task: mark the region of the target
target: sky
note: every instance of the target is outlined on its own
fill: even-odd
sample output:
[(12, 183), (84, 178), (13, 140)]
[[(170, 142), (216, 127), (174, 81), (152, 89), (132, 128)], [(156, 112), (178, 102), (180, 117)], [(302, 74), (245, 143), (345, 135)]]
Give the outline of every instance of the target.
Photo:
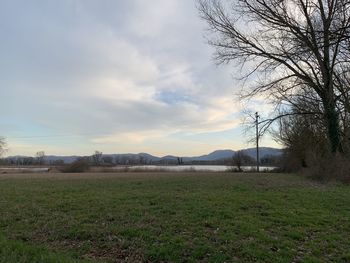
[[(240, 74), (239, 67), (232, 65), (217, 65), (213, 59), (214, 49), (207, 44), (205, 22), (200, 19), (195, 0), (31, 0), (2, 0), (0, 11), (0, 90), (1, 98), (0, 135), (6, 138), (9, 150), (7, 155), (34, 155), (38, 151), (44, 151), (48, 155), (88, 155), (97, 150), (107, 153), (133, 153), (146, 152), (160, 156), (170, 154), (185, 156), (205, 154), (218, 149), (239, 149), (255, 146), (247, 143), (246, 127), (242, 124), (244, 107), (248, 104), (239, 100), (237, 95), (242, 85), (237, 79)], [(270, 106), (260, 101), (247, 105), (253, 110), (268, 111)], [(262, 146), (278, 146), (268, 137), (262, 140)]]

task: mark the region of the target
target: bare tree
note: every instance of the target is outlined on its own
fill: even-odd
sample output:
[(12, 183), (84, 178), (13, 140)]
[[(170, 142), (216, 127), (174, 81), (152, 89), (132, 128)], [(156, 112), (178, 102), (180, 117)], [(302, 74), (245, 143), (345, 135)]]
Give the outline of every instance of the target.
[(45, 156), (45, 152), (43, 151), (38, 151), (36, 154), (36, 158), (37, 164), (41, 165), (42, 164), (44, 163)]
[(6, 147), (7, 145), (5, 139), (6, 138), (0, 137), (0, 157), (1, 157), (5, 154), (7, 150)]
[(244, 155), (243, 151), (240, 150), (240, 151), (235, 152), (235, 153), (232, 158), (233, 164), (233, 165), (237, 167), (238, 171), (241, 172), (242, 170), (243, 161), (244, 161), (243, 159)]
[(99, 151), (96, 150), (92, 156), (93, 163), (97, 166), (99, 166), (101, 164), (103, 153)]
[[(333, 153), (342, 152), (340, 110), (349, 112), (349, 86), (344, 84), (344, 75), (348, 75), (350, 66), (350, 1), (346, 0), (234, 0), (230, 1), (212, 0), (199, 0), (199, 9), (203, 18), (207, 21), (212, 33), (210, 44), (216, 48), (216, 58), (218, 62), (223, 63), (234, 61), (242, 65), (247, 72), (243, 79), (253, 78), (257, 80), (249, 89), (245, 89), (243, 97), (251, 97), (257, 95), (267, 95), (278, 108), (283, 110), (267, 121), (267, 127), (272, 122), (284, 116), (293, 114), (308, 114), (320, 116), (324, 121), (330, 148)], [(292, 112), (285, 112), (286, 106), (293, 105), (296, 99), (310, 100), (320, 104), (320, 112), (314, 112), (308, 108)]]
[(238, 172), (242, 172), (242, 166), (251, 165), (257, 162), (253, 158), (246, 154), (244, 150), (238, 150), (240, 151), (236, 151), (232, 157), (232, 166), (236, 167), (238, 171)]

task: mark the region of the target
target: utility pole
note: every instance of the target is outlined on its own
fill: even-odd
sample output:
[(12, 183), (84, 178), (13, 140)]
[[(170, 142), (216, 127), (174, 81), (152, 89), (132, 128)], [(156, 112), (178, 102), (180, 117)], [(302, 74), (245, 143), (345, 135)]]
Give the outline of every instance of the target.
[(256, 161), (257, 161), (256, 163), (256, 168), (258, 173), (259, 171), (259, 121), (260, 115), (259, 117), (258, 112), (256, 112), (255, 115), (256, 121), (255, 119), (256, 129)]

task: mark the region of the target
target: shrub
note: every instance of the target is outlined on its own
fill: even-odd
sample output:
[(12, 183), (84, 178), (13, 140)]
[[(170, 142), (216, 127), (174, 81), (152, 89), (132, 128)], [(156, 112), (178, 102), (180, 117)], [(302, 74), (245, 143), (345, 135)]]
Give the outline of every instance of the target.
[(64, 167), (63, 167), (61, 171), (65, 173), (74, 173), (85, 172), (89, 170), (90, 166), (89, 161), (83, 158), (81, 158), (68, 165)]
[(324, 181), (337, 180), (345, 183), (350, 184), (350, 160), (349, 156), (345, 156), (340, 154), (334, 156), (330, 154), (325, 154), (321, 156), (317, 154), (313, 153), (309, 153), (307, 159), (309, 166), (303, 169), (302, 173), (307, 176), (313, 179)]

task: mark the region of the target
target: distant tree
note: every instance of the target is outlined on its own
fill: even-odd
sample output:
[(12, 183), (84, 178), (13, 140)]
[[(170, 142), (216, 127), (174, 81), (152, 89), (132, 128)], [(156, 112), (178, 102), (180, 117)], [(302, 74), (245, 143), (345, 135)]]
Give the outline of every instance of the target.
[(26, 157), (24, 158), (23, 159), (23, 165), (33, 165), (34, 163), (34, 158), (32, 157)]
[(232, 166), (236, 167), (239, 172), (243, 171), (242, 168), (242, 166), (251, 165), (255, 163), (254, 159), (248, 155), (242, 150), (238, 150), (240, 151), (235, 152), (233, 156), (232, 155), (232, 160), (231, 162)]
[(90, 167), (89, 162), (89, 158), (87, 158), (81, 157), (83, 158), (79, 158), (72, 163), (66, 166), (63, 166), (61, 169), (62, 172), (67, 173), (77, 173), (84, 172), (88, 171)]
[(233, 165), (235, 165), (240, 173), (242, 171), (241, 167), (243, 164), (243, 151), (239, 151), (235, 152), (235, 153), (232, 158), (233, 162)]
[(242, 168), (241, 168), (245, 163), (246, 156), (242, 150), (238, 150), (240, 151), (235, 152), (232, 158), (233, 165), (237, 167), (238, 171), (241, 172), (242, 170)]
[(96, 150), (92, 156), (93, 163), (97, 166), (101, 165), (103, 153), (101, 152)]
[(260, 164), (264, 166), (269, 166), (280, 167), (282, 163), (282, 159), (281, 156), (271, 155), (266, 155), (261, 158), (260, 159)]
[(0, 158), (5, 154), (7, 150), (6, 147), (7, 145), (5, 139), (6, 138), (0, 137)]
[(103, 164), (110, 165), (114, 164), (113, 163), (113, 158), (110, 156), (105, 156), (101, 158), (103, 159), (102, 160)]
[(35, 156), (36, 156), (36, 161), (38, 165), (40, 165), (44, 164), (45, 154), (45, 152), (43, 151), (38, 151)]
[(118, 165), (119, 164), (121, 164), (121, 160), (120, 156), (116, 155), (114, 158), (114, 163)]
[(118, 158), (118, 164), (124, 165), (128, 165), (128, 160), (127, 156), (123, 155), (120, 155)]
[(144, 156), (143, 155), (139, 155), (139, 164), (142, 165), (146, 163), (146, 160)]
[(53, 163), (53, 165), (61, 166), (64, 165), (64, 160), (60, 159), (56, 160), (54, 160)]

